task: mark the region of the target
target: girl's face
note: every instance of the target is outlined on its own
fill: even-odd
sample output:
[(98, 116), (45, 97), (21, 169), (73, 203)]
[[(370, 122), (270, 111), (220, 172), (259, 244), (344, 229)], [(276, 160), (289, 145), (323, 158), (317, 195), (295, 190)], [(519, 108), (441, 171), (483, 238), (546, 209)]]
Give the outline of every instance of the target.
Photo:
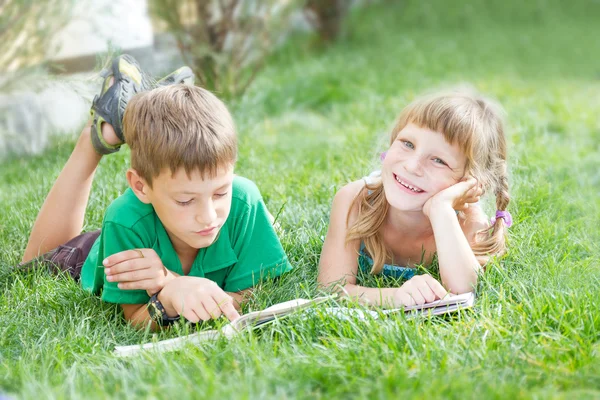
[(393, 208), (405, 211), (411, 211), (422, 210), (423, 206), (427, 200), (439, 192), (458, 182), (465, 175), (466, 157), (457, 145), (450, 145), (441, 133), (409, 123), (399, 133), (387, 152), (382, 168), (382, 180), (387, 200)]

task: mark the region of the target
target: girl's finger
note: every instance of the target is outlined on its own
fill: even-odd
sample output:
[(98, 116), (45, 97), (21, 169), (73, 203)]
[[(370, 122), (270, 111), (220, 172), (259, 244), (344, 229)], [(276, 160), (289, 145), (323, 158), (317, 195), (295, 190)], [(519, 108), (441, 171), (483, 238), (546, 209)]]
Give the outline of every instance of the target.
[(447, 294), (448, 293), (446, 289), (441, 285), (441, 283), (436, 280), (432, 278), (432, 279), (427, 281), (427, 283), (429, 287), (436, 296), (439, 300), (440, 299), (444, 298)]
[(420, 305), (425, 303), (426, 302), (419, 289), (417, 288), (412, 289), (408, 294), (412, 299), (415, 305)]
[(427, 284), (425, 281), (425, 285), (421, 287), (419, 287), (420, 294), (424, 299), (426, 304), (434, 301), (436, 300), (436, 295), (432, 290)]

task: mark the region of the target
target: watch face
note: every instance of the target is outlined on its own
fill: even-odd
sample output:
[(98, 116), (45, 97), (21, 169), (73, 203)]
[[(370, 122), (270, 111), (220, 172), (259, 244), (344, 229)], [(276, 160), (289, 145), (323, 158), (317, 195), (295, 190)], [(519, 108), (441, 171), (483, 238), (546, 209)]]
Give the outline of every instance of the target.
[(152, 301), (149, 308), (148, 309), (150, 315), (154, 320), (158, 320), (161, 321), (163, 316), (162, 310), (160, 308), (155, 302), (156, 301)]

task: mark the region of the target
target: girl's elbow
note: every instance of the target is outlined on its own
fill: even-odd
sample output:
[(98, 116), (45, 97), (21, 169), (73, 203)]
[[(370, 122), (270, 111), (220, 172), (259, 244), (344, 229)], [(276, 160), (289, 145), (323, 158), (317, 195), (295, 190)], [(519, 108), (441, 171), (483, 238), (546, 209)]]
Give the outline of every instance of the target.
[(458, 280), (448, 280), (443, 282), (445, 287), (447, 288), (449, 292), (456, 295), (461, 294), (468, 293), (474, 291), (478, 281), (478, 275), (474, 270), (473, 273), (466, 276), (462, 279)]

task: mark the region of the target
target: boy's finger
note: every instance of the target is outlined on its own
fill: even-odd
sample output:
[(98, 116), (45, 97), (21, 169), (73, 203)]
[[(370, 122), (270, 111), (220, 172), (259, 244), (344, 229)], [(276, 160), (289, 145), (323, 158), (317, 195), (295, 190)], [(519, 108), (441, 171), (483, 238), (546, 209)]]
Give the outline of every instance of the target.
[(117, 264), (105, 268), (105, 273), (108, 275), (115, 275), (121, 273), (132, 271), (149, 269), (150, 265), (147, 260), (143, 259), (134, 259), (132, 260), (127, 260)]
[(201, 320), (200, 316), (191, 308), (186, 308), (181, 315), (187, 320), (193, 323), (197, 323)]
[(210, 314), (200, 302), (197, 307), (194, 308), (194, 311), (202, 321), (207, 321), (211, 319), (212, 318)]
[(110, 267), (111, 266), (127, 260), (134, 259), (141, 259), (145, 257), (143, 250), (145, 249), (135, 249), (133, 250), (126, 250), (112, 255), (104, 259), (102, 264), (106, 267)]
[(234, 304), (230, 301), (220, 304), (220, 308), (223, 314), (229, 321), (233, 321), (240, 317), (240, 315), (233, 305)]
[(118, 274), (112, 274), (105, 276), (109, 282), (130, 282), (148, 280), (152, 280), (153, 276), (147, 272), (149, 270), (139, 270), (135, 271), (131, 271), (125, 272)]
[(124, 290), (146, 290), (151, 287), (153, 286), (153, 281), (149, 279), (147, 280), (142, 280), (126, 282), (121, 282), (117, 285), (119, 289)]
[(222, 313), (220, 308), (216, 302), (213, 298), (209, 298), (207, 299), (203, 299), (202, 304), (204, 308), (208, 313), (212, 319), (216, 319), (220, 317)]

